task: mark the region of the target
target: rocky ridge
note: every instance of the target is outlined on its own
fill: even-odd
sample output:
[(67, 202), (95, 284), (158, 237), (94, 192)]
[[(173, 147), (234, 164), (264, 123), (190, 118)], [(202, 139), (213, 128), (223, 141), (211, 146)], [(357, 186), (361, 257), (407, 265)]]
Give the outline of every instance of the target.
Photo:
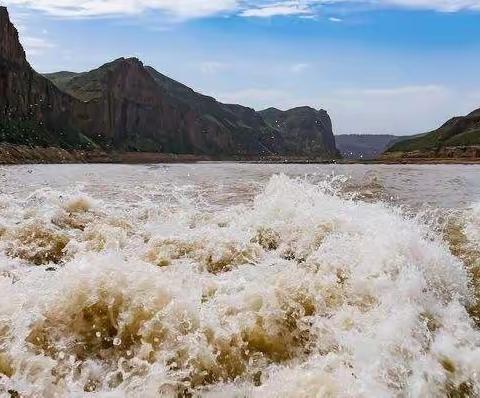
[(233, 157), (257, 157), (294, 156), (327, 160), (337, 157), (331, 121), (326, 112), (305, 107), (285, 112), (285, 122), (276, 126), (265, 112), (258, 112), (248, 107), (221, 103), (165, 76), (135, 58), (121, 58), (86, 73), (61, 72), (43, 76), (34, 71), (27, 60), (16, 29), (11, 22), (6, 7), (0, 7), (0, 143), (33, 147), (48, 147), (69, 150), (89, 150), (109, 152), (162, 153), (186, 154), (224, 158)]

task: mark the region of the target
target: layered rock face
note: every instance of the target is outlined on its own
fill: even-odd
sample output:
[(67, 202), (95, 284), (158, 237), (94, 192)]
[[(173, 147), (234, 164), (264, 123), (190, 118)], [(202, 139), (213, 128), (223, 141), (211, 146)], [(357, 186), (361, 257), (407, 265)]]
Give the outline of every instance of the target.
[(240, 106), (223, 104), (210, 97), (204, 96), (144, 65), (136, 58), (127, 59), (121, 58), (92, 71), (79, 74), (64, 72), (45, 75), (61, 89), (83, 102), (90, 120), (88, 130), (92, 132), (91, 138), (96, 140), (103, 139), (106, 144), (118, 149), (134, 151), (145, 151), (221, 155), (246, 154), (266, 155), (281, 152), (283, 144), (281, 135), (266, 124), (262, 118), (252, 109)]
[(478, 109), (465, 116), (452, 118), (437, 130), (399, 142), (391, 147), (384, 155), (387, 158), (474, 158), (480, 158), (480, 109)]
[(335, 157), (339, 155), (335, 143), (335, 139), (332, 128), (332, 123), (328, 113), (324, 110), (316, 110), (310, 107), (299, 107), (284, 111), (274, 108), (270, 108), (260, 112), (265, 121), (273, 128), (281, 132), (282, 137), (284, 141), (284, 149), (286, 154), (295, 155), (314, 156), (317, 154), (324, 154), (330, 157)]
[(81, 147), (89, 147), (90, 143), (79, 133), (73, 112), (75, 99), (61, 91), (48, 80), (35, 72), (27, 62), (24, 51), (19, 41), (17, 31), (10, 21), (6, 8), (0, 6), (0, 139), (14, 144), (45, 145), (61, 146), (66, 148)]
[(259, 113), (252, 109), (238, 105), (223, 104), (210, 97), (204, 96), (148, 67), (135, 58), (122, 58), (85, 73), (61, 72), (42, 76), (35, 72), (27, 61), (16, 30), (10, 21), (6, 8), (0, 6), (0, 142), (31, 146), (49, 146), (68, 149), (101, 149), (131, 152), (155, 152), (219, 156), (263, 156), (290, 155), (329, 159), (337, 156), (330, 118), (325, 111), (316, 111), (310, 108), (299, 108), (285, 112), (278, 111), (278, 117), (271, 118), (269, 112)]
[(19, 41), (17, 30), (10, 21), (8, 12), (5, 7), (0, 7), (0, 54), (3, 59), (7, 60), (11, 63), (16, 65), (25, 67), (27, 64), (24, 51)]

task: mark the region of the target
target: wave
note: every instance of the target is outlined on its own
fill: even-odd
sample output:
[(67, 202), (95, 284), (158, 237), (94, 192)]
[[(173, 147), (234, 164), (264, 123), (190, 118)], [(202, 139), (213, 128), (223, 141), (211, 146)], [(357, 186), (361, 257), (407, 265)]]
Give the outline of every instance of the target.
[(0, 199), (0, 286), (4, 299), (0, 300), (0, 393), (25, 396), (83, 396), (87, 392), (101, 397), (126, 396), (196, 396), (307, 397), (475, 396), (480, 394), (480, 334), (475, 310), (480, 288), (475, 282), (480, 232), (480, 207), (476, 207), (444, 235), (427, 223), (388, 203), (339, 194), (331, 180), (318, 184), (277, 174), (250, 203), (211, 208), (172, 191), (162, 197), (148, 198), (148, 193), (135, 192), (144, 199), (129, 203), (93, 200), (80, 192), (68, 193), (45, 189), (34, 192), (22, 203), (4, 195)]

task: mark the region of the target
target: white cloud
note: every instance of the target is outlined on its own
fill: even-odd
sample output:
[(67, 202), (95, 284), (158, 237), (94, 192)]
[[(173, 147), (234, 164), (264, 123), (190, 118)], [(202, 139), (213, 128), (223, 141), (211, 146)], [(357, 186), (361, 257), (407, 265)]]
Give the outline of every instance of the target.
[(308, 4), (313, 5), (318, 4), (322, 5), (335, 4), (341, 4), (346, 5), (355, 3), (360, 4), (360, 3), (373, 5), (382, 8), (395, 7), (413, 9), (424, 9), (445, 12), (454, 12), (464, 10), (480, 10), (480, 0), (310, 0)]
[(425, 132), (438, 127), (455, 114), (465, 114), (476, 107), (474, 98), (461, 91), (441, 85), (414, 85), (388, 88), (337, 90), (317, 100), (329, 109), (334, 120), (337, 132), (354, 133), (380, 133), (409, 134)]
[(40, 32), (43, 37), (40, 36), (36, 33), (29, 30), (29, 25), (28, 21), (29, 15), (25, 13), (16, 13), (13, 15), (11, 15), (12, 21), (19, 33), (20, 40), (28, 56), (33, 55), (40, 55), (44, 53), (50, 49), (55, 48), (55, 44), (49, 41), (47, 37), (48, 33), (47, 30), (43, 29)]
[(192, 18), (208, 16), (227, 11), (231, 11), (237, 8), (237, 0), (4, 0), (5, 5), (19, 5), (42, 11), (55, 16), (64, 17), (84, 17), (128, 15), (140, 14), (147, 10), (158, 10), (179, 18)]
[(241, 16), (246, 17), (254, 17), (265, 18), (277, 16), (306, 15), (310, 14), (312, 12), (308, 6), (297, 1), (286, 1), (280, 3), (268, 4), (263, 6), (251, 8), (244, 10), (240, 13)]
[(215, 74), (225, 70), (229, 69), (230, 65), (226, 63), (214, 61), (208, 61), (200, 63), (200, 71), (204, 74)]
[[(22, 6), (41, 11), (60, 17), (87, 17), (133, 15), (140, 14), (148, 10), (156, 10), (181, 19), (206, 17), (222, 13), (235, 14), (247, 17), (266, 17), (283, 16), (314, 17), (318, 12), (318, 7), (337, 5), (367, 4), (382, 8), (389, 7), (395, 7), (419, 9), (426, 9), (444, 12), (454, 12), (462, 10), (480, 10), (480, 0), (4, 0), (3, 3), (8, 6), (13, 5)], [(336, 17), (329, 20), (338, 22)]]
[(301, 73), (310, 67), (310, 64), (306, 63), (298, 63), (291, 66), (291, 71), (296, 74), (297, 74)]
[(28, 55), (39, 55), (45, 52), (50, 49), (55, 48), (55, 45), (44, 38), (28, 36), (21, 37), (21, 41), (25, 50)]
[(444, 12), (454, 12), (462, 10), (480, 10), (480, 0), (377, 0), (376, 2), (382, 5), (393, 5), (401, 7), (424, 9), (429, 9)]
[(382, 100), (386, 98), (395, 98), (403, 96), (415, 96), (421, 94), (440, 96), (444, 95), (446, 93), (446, 89), (442, 86), (436, 85), (425, 85), (417, 86), (411, 85), (413, 86), (406, 86), (390, 88), (360, 89), (362, 90), (342, 90), (338, 91), (339, 94), (347, 96), (359, 96), (363, 98), (382, 98)]
[[(244, 9), (240, 13), (241, 16), (250, 17), (266, 17), (296, 15), (302, 18), (314, 18), (318, 11), (318, 6), (323, 6), (342, 5), (346, 7), (355, 4), (365, 4), (380, 8), (389, 8), (394, 7), (412, 9), (422, 9), (443, 12), (456, 12), (464, 10), (476, 10), (480, 11), (480, 0), (288, 0), (273, 2), (268, 0), (256, 1), (245, 0), (242, 4)], [(333, 22), (342, 22), (342, 18), (332, 17), (328, 19)]]
[[(262, 103), (261, 107), (268, 107), (271, 104), (276, 104), (282, 102), (288, 95), (288, 93), (281, 90), (262, 88), (249, 88), (233, 92), (225, 93), (214, 93), (214, 96), (219, 100), (225, 103), (232, 103), (241, 104), (247, 106), (257, 106)], [(263, 104), (269, 104), (268, 106), (263, 106)]]
[(289, 109), (297, 106), (308, 105), (318, 109), (326, 109), (332, 118), (336, 133), (411, 134), (426, 132), (437, 128), (450, 118), (456, 115), (464, 115), (477, 108), (480, 98), (480, 91), (467, 91), (444, 86), (427, 84), (386, 88), (335, 90), (323, 93), (317, 97), (309, 97), (284, 89), (253, 88), (215, 95), (221, 100), (253, 107), (260, 110), (272, 106), (282, 109)]

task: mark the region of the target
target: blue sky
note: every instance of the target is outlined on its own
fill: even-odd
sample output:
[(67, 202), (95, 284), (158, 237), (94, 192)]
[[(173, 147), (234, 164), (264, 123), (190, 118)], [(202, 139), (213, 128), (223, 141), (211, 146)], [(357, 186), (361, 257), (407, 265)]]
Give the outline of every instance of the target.
[(452, 116), (467, 113), (480, 106), (480, 0), (291, 0), (285, 1), (211, 0), (0, 0), (9, 9), (18, 28), (30, 61), (38, 71), (47, 72), (62, 70), (84, 71), (121, 56), (135, 56), (167, 75), (219, 100), (238, 103), (260, 109), (273, 105), (283, 109), (300, 105), (307, 105), (328, 110), (333, 120), (336, 133), (379, 133), (412, 134), (433, 129)]

